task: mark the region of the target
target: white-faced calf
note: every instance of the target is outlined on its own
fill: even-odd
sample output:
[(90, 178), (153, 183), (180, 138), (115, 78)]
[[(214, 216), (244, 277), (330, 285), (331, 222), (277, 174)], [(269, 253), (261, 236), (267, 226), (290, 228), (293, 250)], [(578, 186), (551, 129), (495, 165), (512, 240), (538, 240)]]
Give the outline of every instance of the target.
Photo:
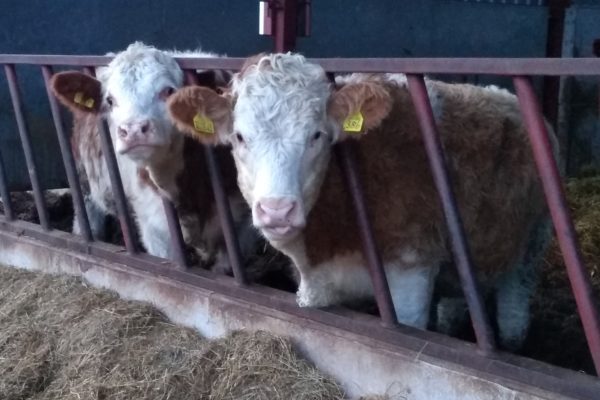
[[(410, 95), (403, 76), (355, 74), (338, 78), (335, 85), (329, 82), (323, 69), (297, 54), (274, 54), (250, 59), (240, 73), (234, 76), (230, 91), (222, 96), (201, 87), (183, 88), (169, 99), (169, 109), (178, 126), (205, 143), (230, 143), (238, 171), (238, 183), (252, 211), (253, 222), (273, 246), (290, 256), (301, 277), (296, 299), (301, 306), (324, 306), (372, 295), (373, 290), (362, 253), (359, 232), (340, 167), (330, 160), (333, 144), (346, 140), (358, 140), (358, 167), (375, 236), (381, 252), (397, 316), (402, 323), (422, 328), (427, 326), (434, 281), (440, 267), (451, 259), (447, 230)], [(479, 278), (496, 291), (499, 332), (503, 344), (510, 347), (521, 342), (526, 333), (532, 280), (526, 279), (532, 260), (523, 258), (531, 237), (546, 220), (545, 206), (516, 99), (508, 91), (464, 85), (454, 85), (430, 81), (428, 88), (465, 228)], [(193, 128), (193, 116), (212, 119), (216, 135), (199, 135)]]
[[(107, 120), (127, 198), (131, 205), (141, 236), (142, 243), (150, 254), (166, 258), (170, 256), (171, 244), (161, 194), (174, 202), (179, 212), (185, 241), (194, 247), (202, 262), (210, 262), (215, 256), (215, 250), (220, 242), (221, 233), (201, 145), (180, 133), (167, 115), (166, 100), (175, 90), (183, 86), (183, 72), (173, 57), (178, 56), (210, 57), (214, 55), (202, 52), (182, 53), (166, 52), (135, 42), (124, 51), (117, 54), (107, 67), (97, 68), (97, 79), (79, 72), (65, 72), (56, 74), (52, 80), (52, 88), (58, 99), (74, 113), (73, 149), (76, 155), (81, 174), (89, 184), (89, 194), (86, 202), (94, 233), (101, 232), (102, 214), (115, 214), (114, 201), (106, 165), (101, 151), (98, 125), (102, 118)], [(235, 222), (242, 220), (247, 209), (235, 183), (235, 168), (230, 154), (223, 149), (217, 151), (217, 160), (223, 175), (223, 184), (230, 197)]]

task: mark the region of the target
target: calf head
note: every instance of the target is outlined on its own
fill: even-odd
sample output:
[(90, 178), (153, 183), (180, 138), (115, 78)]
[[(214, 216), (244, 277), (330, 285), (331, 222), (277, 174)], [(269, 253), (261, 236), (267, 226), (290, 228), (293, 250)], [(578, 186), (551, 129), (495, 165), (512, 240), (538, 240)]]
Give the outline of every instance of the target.
[(170, 54), (139, 43), (134, 43), (124, 51), (117, 54), (107, 67), (97, 68), (97, 79), (83, 73), (72, 71), (59, 73), (53, 76), (51, 84), (52, 89), (59, 100), (75, 113), (91, 113), (104, 117), (108, 122), (116, 152), (126, 156), (143, 165), (151, 162), (155, 159), (166, 156), (173, 143), (173, 138), (176, 131), (168, 116), (165, 103), (168, 97), (183, 84), (183, 72)]
[(380, 124), (390, 111), (392, 100), (384, 86), (373, 82), (348, 83), (338, 90), (328, 80), (324, 70), (320, 66), (307, 62), (301, 55), (275, 54), (255, 58), (234, 76), (230, 92), (220, 95), (206, 88), (190, 87), (181, 89), (168, 100), (169, 111), (179, 128), (206, 144), (230, 144), (238, 171), (238, 184), (252, 211), (253, 223), (270, 242), (277, 244), (284, 244), (296, 237), (305, 225), (308, 214), (315, 203), (325, 177), (333, 143), (352, 137), (358, 137)]

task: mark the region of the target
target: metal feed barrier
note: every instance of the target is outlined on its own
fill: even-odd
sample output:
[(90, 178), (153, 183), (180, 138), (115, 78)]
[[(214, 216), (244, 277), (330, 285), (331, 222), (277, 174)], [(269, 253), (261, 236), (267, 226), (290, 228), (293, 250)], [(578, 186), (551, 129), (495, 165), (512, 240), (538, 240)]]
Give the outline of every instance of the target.
[[(68, 136), (64, 129), (60, 109), (48, 86), (55, 65), (81, 68), (92, 76), (95, 67), (108, 64), (112, 57), (44, 55), (0, 55), (0, 62), (4, 68), (39, 219), (39, 225), (16, 220), (9, 194), (4, 166), (0, 156), (0, 192), (4, 205), (4, 217), (0, 219), (0, 244), (11, 235), (18, 240), (27, 238), (50, 247), (54, 251), (62, 250), (84, 255), (170, 280), (178, 285), (188, 285), (243, 301), (251, 311), (266, 308), (284, 315), (283, 319), (301, 318), (308, 329), (315, 323), (325, 332), (339, 332), (359, 335), (374, 347), (416, 352), (415, 360), (455, 364), (468, 369), (470, 375), (532, 394), (538, 391), (558, 397), (590, 399), (600, 393), (600, 380), (498, 351), (473, 270), (469, 249), (454, 196), (424, 81), (424, 74), (473, 74), (500, 75), (512, 77), (547, 201), (596, 370), (600, 372), (600, 323), (588, 273), (584, 265), (538, 101), (531, 83), (530, 76), (600, 75), (600, 59), (313, 59), (332, 74), (347, 72), (395, 72), (407, 74), (409, 88), (419, 121), (431, 168), (449, 228), (452, 249), (477, 340), (477, 347), (431, 332), (425, 332), (398, 325), (385, 275), (367, 214), (367, 209), (356, 170), (352, 145), (344, 144), (335, 149), (344, 172), (359, 226), (380, 316), (380, 325), (372, 317), (341, 309), (327, 310), (299, 309), (288, 293), (247, 283), (228, 204), (212, 149), (205, 147), (207, 163), (234, 278), (186, 270), (184, 246), (176, 210), (166, 199), (164, 205), (174, 251), (173, 260), (164, 260), (140, 253), (135, 244), (135, 228), (129, 211), (107, 126), (101, 128), (102, 151), (106, 160), (125, 243), (125, 249), (93, 241)], [(43, 194), (43, 186), (38, 177), (34, 154), (36, 150), (31, 142), (22, 102), (15, 65), (38, 65), (45, 83), (62, 156), (80, 228), (81, 236), (52, 230)], [(244, 60), (235, 58), (192, 59), (176, 59), (185, 72), (187, 84), (196, 84), (196, 69), (239, 69)]]

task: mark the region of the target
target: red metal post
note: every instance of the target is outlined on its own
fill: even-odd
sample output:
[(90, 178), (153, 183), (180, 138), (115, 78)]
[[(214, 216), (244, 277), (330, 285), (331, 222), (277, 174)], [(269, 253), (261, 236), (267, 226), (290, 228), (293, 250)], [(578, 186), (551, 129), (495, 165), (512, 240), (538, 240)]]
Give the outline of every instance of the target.
[(449, 231), (451, 244), (461, 283), (468, 306), (478, 345), (485, 354), (494, 351), (495, 343), (493, 334), (472, 265), (470, 251), (465, 236), (464, 230), (446, 166), (442, 146), (437, 131), (425, 83), (422, 75), (407, 75), (408, 85), (418, 118), (434, 180), (441, 200)]
[(68, 137), (65, 133), (59, 108), (57, 101), (50, 89), (49, 82), (53, 74), (50, 66), (42, 66), (42, 72), (57, 135), (68, 181), (72, 196), (73, 204), (82, 236), (88, 242), (93, 240), (92, 234), (77, 173), (74, 159)]
[(569, 278), (586, 336), (589, 347), (597, 373), (600, 373), (600, 321), (592, 290), (588, 271), (583, 263), (579, 248), (576, 232), (569, 214), (569, 210), (561, 183), (558, 168), (553, 155), (552, 147), (546, 126), (539, 105), (529, 78), (524, 76), (515, 76), (513, 80), (518, 97), (521, 110), (529, 136), (536, 164), (550, 211), (559, 245), (564, 258)]
[(163, 207), (164, 209), (169, 231), (172, 249), (172, 254), (171, 259), (179, 266), (185, 268), (187, 264), (185, 253), (185, 243), (183, 237), (179, 219), (177, 211), (172, 202), (163, 197)]
[(50, 226), (47, 208), (45, 202), (44, 195), (37, 173), (37, 168), (31, 144), (31, 140), (23, 113), (21, 99), (14, 64), (6, 64), (5, 69), (6, 75), (14, 111), (22, 146), (24, 151), (25, 159), (32, 187), (35, 203), (38, 214), (40, 225), (46, 230), (50, 230)]
[(12, 201), (10, 197), (10, 191), (8, 185), (5, 168), (2, 156), (0, 153), (0, 194), (2, 198), (5, 218), (10, 221), (14, 219), (14, 214), (12, 206)]
[(295, 50), (296, 43), (298, 16), (297, 18), (298, 8), (298, 0), (272, 0), (271, 3), (272, 15), (274, 15), (274, 33), (275, 37), (274, 48), (276, 52), (283, 52)]
[(373, 286), (376, 301), (382, 321), (384, 326), (393, 326), (398, 323), (385, 271), (382, 265), (380, 254), (376, 244), (364, 199), (364, 192), (356, 169), (355, 144), (350, 141), (338, 145), (336, 150), (337, 156), (343, 171), (347, 186), (350, 192), (358, 224), (365, 257)]
[[(248, 283), (246, 278), (238, 240), (237, 239), (232, 217), (229, 200), (222, 185), (221, 173), (212, 148), (203, 145), (212, 187), (217, 210), (225, 241), (226, 246), (234, 277), (237, 283), (244, 286)], [(187, 70), (185, 71), (187, 83), (193, 85), (197, 84), (197, 77), (195, 72)]]
[[(99, 134), (101, 142), (102, 151), (104, 155), (115, 200), (120, 226), (122, 231), (126, 249), (131, 254), (137, 253), (137, 249), (135, 237), (135, 227), (132, 220), (122, 182), (115, 153), (109, 131), (106, 121), (102, 120), (98, 125)], [(90, 67), (85, 67), (84, 70), (87, 75), (95, 76), (94, 69)]]
[[(546, 48), (546, 57), (553, 57), (560, 58), (562, 53), (565, 13), (567, 6), (568, 8), (572, 0), (549, 0)], [(559, 110), (558, 107), (560, 83), (560, 77), (545, 76), (543, 83), (543, 108), (544, 114), (555, 128), (557, 123)]]

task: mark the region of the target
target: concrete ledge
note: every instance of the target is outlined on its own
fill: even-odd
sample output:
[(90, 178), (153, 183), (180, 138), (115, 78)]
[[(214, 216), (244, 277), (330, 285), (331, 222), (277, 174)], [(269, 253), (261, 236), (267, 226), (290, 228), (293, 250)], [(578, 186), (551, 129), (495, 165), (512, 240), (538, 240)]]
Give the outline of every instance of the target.
[(238, 287), (228, 277), (219, 277), (203, 272), (196, 274), (175, 270), (170, 262), (147, 256), (127, 256), (119, 247), (103, 244), (87, 244), (71, 234), (59, 232), (43, 232), (36, 224), (0, 221), (0, 263), (26, 269), (81, 276), (92, 285), (117, 291), (123, 298), (151, 302), (175, 322), (198, 329), (201, 334), (213, 338), (238, 329), (262, 329), (291, 338), (306, 357), (341, 383), (351, 398), (370, 393), (395, 395), (397, 399), (479, 399), (594, 399), (600, 391), (600, 379), (506, 354), (499, 354), (491, 358), (479, 355), (475, 346), (437, 334), (403, 327), (388, 329), (381, 327), (377, 318), (354, 313), (347, 310), (307, 310), (296, 307), (292, 295), (263, 287)]

